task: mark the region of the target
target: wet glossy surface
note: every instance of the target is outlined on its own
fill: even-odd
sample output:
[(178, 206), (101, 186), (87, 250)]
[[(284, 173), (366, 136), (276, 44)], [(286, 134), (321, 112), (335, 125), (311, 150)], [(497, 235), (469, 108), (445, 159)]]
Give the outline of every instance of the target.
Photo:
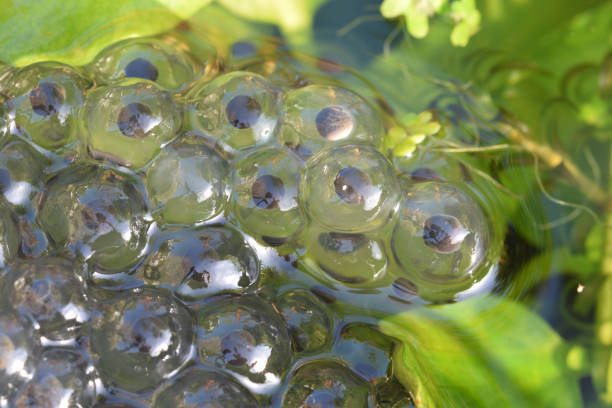
[(259, 407), (257, 400), (238, 382), (230, 376), (210, 370), (191, 369), (178, 376), (170, 383), (163, 387), (154, 395), (152, 407), (157, 408), (173, 407), (180, 408), (238, 408), (242, 407), (249, 408)]
[(150, 391), (157, 387), (169, 375), (184, 364), (190, 356), (193, 339), (193, 324), (191, 316), (185, 307), (172, 298), (168, 292), (155, 289), (144, 289), (107, 296), (96, 304), (96, 308), (101, 312), (92, 323), (90, 337), (92, 355), (96, 359), (95, 365), (101, 376), (105, 385), (136, 393)]
[(399, 187), (393, 173), (393, 168), (386, 158), (373, 148), (365, 145), (341, 145), (343, 146), (321, 151), (307, 162), (301, 190), (304, 209), (312, 219), (333, 231), (358, 233), (380, 228), (394, 216), (399, 198)]
[(216, 141), (228, 152), (235, 152), (239, 150), (268, 143), (273, 139), (279, 116), (279, 100), (281, 96), (280, 90), (261, 76), (252, 73), (239, 71), (222, 75), (202, 86), (198, 85), (190, 91), (189, 98), (193, 104), (192, 125), (202, 131)]
[(43, 229), (48, 232), (49, 239), (56, 248), (68, 248), (93, 263), (94, 267), (111, 272), (130, 265), (135, 262), (146, 243), (146, 233), (147, 223), (144, 217), (146, 210), (141, 189), (130, 176), (109, 168), (93, 165), (74, 165), (60, 171), (47, 184), (45, 193), (39, 204), (38, 220)]
[(147, 190), (154, 206), (153, 215), (160, 223), (181, 224), (193, 224), (206, 221), (217, 216), (224, 210), (229, 197), (231, 168), (229, 164), (218, 151), (208, 146), (203, 138), (193, 135), (185, 135), (182, 139), (165, 147), (160, 154), (156, 157), (147, 170)]
[(52, 340), (66, 340), (76, 338), (84, 324), (89, 320), (89, 306), (82, 290), (83, 282), (77, 274), (74, 266), (71, 262), (61, 258), (41, 258), (34, 261), (20, 262), (12, 266), (5, 274), (0, 285), (0, 302), (6, 306), (13, 305), (25, 316), (33, 320), (41, 335)]
[(291, 362), (291, 341), (284, 320), (269, 303), (259, 297), (248, 295), (247, 296), (222, 298), (206, 304), (197, 311), (197, 354), (205, 364), (232, 372), (244, 385), (251, 386), (258, 393), (267, 394), (273, 392), (280, 383)]
[(9, 127), (12, 134), (19, 135), (46, 149), (57, 149), (69, 146), (77, 138), (78, 112), (83, 102), (83, 93), (92, 85), (77, 70), (62, 64), (51, 62), (43, 62), (24, 67), (12, 73), (9, 80), (13, 86), (5, 91), (8, 95), (10, 115)]
[(252, 235), (269, 242), (283, 242), (298, 233), (304, 225), (304, 218), (299, 208), (300, 198), (299, 188), (302, 162), (294, 153), (285, 148), (276, 147), (257, 150), (241, 158), (237, 162), (234, 174), (234, 187), (231, 201), (233, 214), (237, 219), (239, 225)]
[(181, 124), (181, 114), (170, 94), (153, 83), (136, 79), (127, 79), (114, 85), (99, 88), (88, 95), (83, 114), (86, 130), (82, 138), (87, 145), (90, 155), (99, 160), (107, 160), (118, 164), (135, 168), (140, 168), (150, 161), (163, 146), (176, 138)]
[(238, 293), (244, 292), (257, 283), (260, 273), (259, 261), (254, 251), (245, 241), (240, 232), (227, 228), (206, 227), (175, 233), (156, 245), (154, 252), (145, 262), (142, 270), (137, 273), (137, 278), (142, 278), (148, 285), (160, 285), (171, 288), (177, 297), (185, 301), (197, 301), (221, 293), (229, 292)]

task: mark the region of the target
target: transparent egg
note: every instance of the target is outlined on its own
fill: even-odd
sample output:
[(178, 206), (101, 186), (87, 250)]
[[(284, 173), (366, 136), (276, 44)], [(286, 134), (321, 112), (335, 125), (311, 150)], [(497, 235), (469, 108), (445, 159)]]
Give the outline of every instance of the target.
[(312, 225), (307, 233), (304, 246), (309, 257), (313, 259), (321, 270), (326, 274), (336, 280), (351, 285), (358, 285), (373, 282), (383, 277), (387, 269), (388, 260), (384, 244), (377, 239), (361, 233), (345, 233), (329, 231)]
[(224, 292), (242, 292), (255, 285), (259, 278), (259, 262), (254, 251), (244, 240), (241, 234), (228, 228), (209, 227), (192, 230), (181, 231), (168, 237), (156, 246), (153, 252), (146, 261), (142, 269), (142, 275), (145, 282), (151, 285), (163, 285), (172, 288), (178, 297), (186, 301), (197, 301)]
[(254, 236), (261, 239), (269, 245), (275, 246), (283, 244), (302, 229), (304, 222), (299, 205), (299, 195), (300, 173), (302, 163), (298, 157), (286, 148), (276, 147), (261, 149), (251, 153), (237, 162), (234, 174), (234, 185), (232, 197), (232, 213), (237, 219), (241, 227)]
[(52, 340), (64, 340), (75, 338), (82, 327), (89, 317), (89, 311), (83, 288), (83, 283), (78, 277), (71, 262), (58, 258), (43, 258), (35, 260), (19, 262), (13, 265), (3, 279), (0, 292), (1, 297), (0, 302), (16, 307), (22, 313), (34, 321), (41, 335)]
[(6, 406), (34, 373), (41, 353), (40, 340), (30, 320), (20, 314), (11, 307), (0, 305), (0, 406)]
[(170, 94), (152, 82), (138, 79), (127, 79), (113, 85), (99, 88), (88, 94), (83, 110), (84, 130), (83, 137), (90, 153), (95, 159), (107, 160), (129, 167), (141, 168), (153, 158), (163, 146), (174, 140), (181, 125), (182, 117)]
[(304, 352), (309, 353), (318, 351), (328, 343), (333, 332), (333, 322), (330, 317), (325, 305), (314, 296), (309, 291), (297, 289), (286, 293), (279, 297), (275, 303), (287, 324), (288, 329), (293, 341), (294, 349), (298, 352)]
[(368, 382), (375, 384), (385, 380), (391, 371), (391, 353), (393, 345), (393, 341), (378, 331), (376, 326), (360, 323), (349, 323), (342, 328), (333, 349), (335, 354), (340, 356), (352, 369)]
[(158, 156), (153, 160), (146, 173), (146, 184), (153, 206), (157, 207), (153, 211), (154, 217), (161, 223), (194, 224), (208, 220), (220, 214), (228, 201), (230, 168), (228, 162), (216, 151), (205, 144), (196, 136), (187, 136), (176, 142), (166, 146)]
[(66, 247), (79, 253), (83, 258), (91, 260), (95, 267), (110, 273), (131, 265), (137, 260), (147, 241), (146, 202), (142, 189), (131, 176), (103, 166), (76, 164), (63, 169), (48, 181), (46, 189), (39, 202), (38, 220), (53, 246), (60, 248)]
[[(106, 48), (96, 57), (91, 65), (93, 70), (105, 83), (126, 78), (140, 78), (155, 82), (165, 89), (177, 91), (185, 88), (199, 68), (190, 55), (184, 52), (188, 47), (184, 44), (172, 39), (139, 38), (125, 40), (114, 44)], [(207, 55), (204, 68), (206, 76), (216, 71), (216, 58), (214, 48), (199, 40), (198, 44), (202, 49), (200, 55)]]
[(465, 180), (469, 180), (471, 176), (468, 169), (450, 155), (444, 153), (423, 151), (417, 155), (412, 157), (393, 157), (393, 164), (402, 174), (402, 178), (413, 183), (436, 181), (441, 182), (445, 181), (450, 182), (461, 182)]
[(478, 202), (468, 194), (452, 184), (433, 182), (405, 183), (399, 221), (394, 230), (392, 237), (392, 248), (396, 259), (402, 268), (406, 277), (419, 288), (419, 293), (437, 289), (450, 292), (465, 285), (469, 285), (482, 277), (478, 269), (487, 259), (487, 250), (491, 242), (489, 222)]
[(155, 393), (152, 404), (152, 408), (165, 408), (169, 407), (182, 408), (218, 408), (235, 407), (254, 408), (259, 406), (253, 395), (237, 381), (228, 375), (219, 372), (197, 368), (192, 368), (175, 377), (167, 384)]
[(136, 393), (143, 393), (154, 389), (189, 359), (193, 341), (193, 322), (188, 310), (167, 292), (151, 288), (145, 288), (112, 295), (99, 301), (97, 308), (101, 313), (92, 324), (90, 338), (92, 355), (97, 359), (95, 364), (105, 385)]
[(6, 203), (0, 200), (0, 277), (3, 275), (1, 271), (7, 264), (10, 261), (16, 257), (18, 253), (20, 240), (19, 236), (19, 232), (15, 216)]
[(24, 67), (13, 72), (7, 80), (10, 85), (6, 87), (11, 125), (11, 130), (15, 133), (21, 135), (40, 147), (51, 150), (64, 147), (76, 140), (78, 129), (78, 113), (83, 101), (83, 92), (91, 86), (91, 82), (83, 77), (77, 70), (66, 65), (54, 62), (41, 62)]
[(43, 354), (37, 368), (34, 376), (23, 388), (16, 397), (15, 404), (16, 408), (27, 407), (68, 407), (85, 408), (93, 405), (95, 388), (92, 379), (87, 373), (87, 361), (76, 351), (70, 349), (57, 348), (46, 350)]
[(27, 143), (19, 140), (14, 140), (3, 146), (0, 152), (0, 192), (4, 197), (8, 203), (15, 207), (22, 209), (29, 207), (31, 203), (42, 188), (46, 161), (44, 157), (31, 148)]
[(320, 85), (309, 85), (287, 93), (282, 104), (282, 118), (279, 130), (279, 138), (285, 144), (299, 151), (305, 156), (309, 156), (319, 151), (324, 147), (340, 143), (357, 142), (379, 146), (382, 140), (384, 129), (380, 117), (362, 97), (347, 89), (336, 86)]
[(367, 408), (371, 401), (371, 387), (357, 375), (340, 363), (330, 360), (315, 360), (299, 366), (290, 376), (289, 387), (282, 398), (282, 407), (286, 408), (301, 407)]
[(212, 81), (195, 87), (188, 96), (194, 105), (192, 121), (194, 125), (218, 142), (225, 151), (233, 153), (239, 150), (264, 144), (273, 139), (279, 116), (279, 110), (280, 90), (259, 75), (252, 73), (240, 71), (236, 71), (219, 76)]
[(300, 191), (303, 207), (310, 218), (332, 231), (356, 233), (370, 231), (380, 228), (392, 218), (396, 211), (400, 195), (398, 183), (395, 177), (393, 168), (387, 159), (372, 147), (363, 145), (344, 145), (321, 151), (312, 157), (307, 164), (301, 184)]
[(291, 363), (292, 358), (291, 341), (284, 321), (270, 303), (253, 295), (245, 295), (240, 297), (223, 298), (204, 305), (197, 313), (197, 349), (199, 357), (205, 364), (231, 371), (243, 383), (258, 385), (257, 389), (264, 389), (278, 385)]

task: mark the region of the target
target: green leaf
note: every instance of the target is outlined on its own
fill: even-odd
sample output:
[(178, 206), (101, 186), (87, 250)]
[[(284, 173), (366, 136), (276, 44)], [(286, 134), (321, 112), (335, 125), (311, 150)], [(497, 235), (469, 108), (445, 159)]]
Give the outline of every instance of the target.
[(247, 19), (267, 23), (276, 24), (286, 33), (290, 34), (310, 28), (310, 27), (315, 10), (326, 0), (218, 0), (220, 4), (237, 15)]
[(384, 333), (399, 340), (401, 344), (394, 350), (393, 367), (396, 375), (402, 384), (414, 393), (418, 407), (541, 407), (548, 406), (573, 408), (583, 406), (576, 376), (566, 365), (566, 355), (568, 348), (556, 332), (551, 329), (541, 318), (520, 304), (492, 296), (472, 298), (459, 303), (430, 307), (421, 307), (381, 320), (380, 327)]
[(82, 64), (88, 62), (103, 48), (111, 43), (135, 35), (147, 36), (156, 34), (170, 29), (180, 21), (212, 0), (117, 0), (113, 1), (75, 0), (58, 1), (54, 0), (33, 1), (29, 0), (15, 0), (5, 3), (0, 10), (0, 60), (18, 65), (24, 65), (37, 61), (51, 59), (70, 64)]

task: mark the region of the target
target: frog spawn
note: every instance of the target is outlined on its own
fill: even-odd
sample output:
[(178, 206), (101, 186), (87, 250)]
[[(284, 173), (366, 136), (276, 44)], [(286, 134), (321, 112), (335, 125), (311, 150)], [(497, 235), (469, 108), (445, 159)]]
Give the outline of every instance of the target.
[[(0, 165), (0, 188), (4, 188), (1, 217), (20, 211), (36, 199), (37, 221), (46, 230), (50, 251), (85, 265), (73, 271), (50, 272), (42, 257), (37, 273), (15, 272), (23, 261), (4, 267), (17, 256), (33, 256), (24, 251), (17, 255), (19, 229), (0, 235), (9, 239), (2, 271), (18, 320), (27, 315), (36, 325), (31, 334), (34, 341), (71, 342), (94, 354), (94, 370), (109, 393), (108, 406), (141, 406), (124, 398), (146, 399), (153, 394), (153, 404), (189, 406), (186, 395), (198, 394), (197, 405), (232, 397), (247, 406), (265, 405), (271, 396), (288, 407), (300, 402), (355, 406), (370, 402), (374, 391), (366, 382), (375, 377), (384, 384), (386, 353), (360, 325), (339, 327), (337, 318), (310, 290), (292, 287), (281, 296), (269, 293), (264, 246), (277, 246), (280, 253), (305, 250), (304, 257), (330, 287), (375, 290), (393, 282), (428, 300), (444, 301), (479, 279), (488, 261), (483, 250), (477, 249), (471, 265), (459, 263), (451, 280), (439, 280), (434, 272), (411, 269), (405, 230), (420, 229), (414, 236), (420, 252), (412, 256), (435, 260), (443, 276), (447, 260), (462, 257), (477, 237), (489, 243), (477, 202), (466, 198), (458, 201), (472, 217), (450, 207), (439, 208), (420, 198), (425, 185), (434, 185), (444, 193), (445, 181), (462, 182), (460, 166), (445, 170), (444, 160), (392, 163), (378, 151), (383, 130), (378, 114), (357, 94), (337, 86), (311, 85), (292, 88), (300, 81), (286, 80), (292, 89), (278, 87), (262, 76), (247, 72), (228, 73), (206, 82), (214, 56), (200, 65), (151, 39), (140, 41), (130, 40), (104, 50), (88, 68), (93, 69), (97, 84), (80, 113), (86, 127), (80, 139), (82, 156), (45, 168), (27, 150), (74, 148), (72, 135), (56, 144), (36, 140), (7, 115), (2, 117), (13, 138), (5, 145), (5, 132), (0, 128), (1, 157), (22, 157), (33, 177), (15, 171), (16, 165)], [(21, 96), (30, 114), (44, 122), (60, 116), (73, 99), (70, 88), (44, 77)], [(23, 391), (25, 378), (14, 382), (13, 392), (40, 396), (47, 389), (50, 402), (65, 384), (58, 376), (40, 379), (39, 392)], [(84, 284), (92, 309), (102, 313), (52, 313), (69, 304), (82, 306), (83, 297), (65, 297)], [(5, 194), (21, 181), (31, 186), (22, 206)], [(317, 359), (330, 348), (345, 359), (346, 363)], [(426, 210), (413, 229), (411, 210), (422, 205)], [(458, 197), (468, 196), (464, 185), (453, 184)], [(405, 171), (401, 188), (396, 179), (395, 170)], [(201, 76), (192, 88), (190, 81), (199, 69)], [(375, 356), (364, 363), (357, 354)], [(433, 281), (437, 295), (426, 292)], [(34, 355), (27, 372), (34, 373)], [(170, 59), (165, 66), (155, 55)], [(440, 295), (439, 287), (453, 287)], [(16, 217), (9, 216), (8, 231)], [(116, 284), (121, 292), (108, 292)], [(346, 390), (356, 390), (354, 399)], [(209, 388), (197, 385), (206, 380)]]

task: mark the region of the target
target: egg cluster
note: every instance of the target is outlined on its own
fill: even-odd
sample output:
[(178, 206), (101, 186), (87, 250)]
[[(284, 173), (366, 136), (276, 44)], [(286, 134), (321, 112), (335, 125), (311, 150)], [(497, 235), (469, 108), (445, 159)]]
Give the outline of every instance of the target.
[(323, 294), (306, 285), (274, 286), (274, 273), (262, 253), (295, 260), (290, 267), (330, 285), (352, 289), (400, 286), (414, 298), (427, 297), (425, 288), (452, 288), (453, 295), (479, 281), (490, 262), (489, 250), (492, 240), (488, 217), (474, 194), (426, 166), (408, 172), (393, 165), (382, 148), (385, 129), (380, 115), (362, 96), (331, 81), (279, 81), (261, 74), (256, 63), (248, 68), (224, 62), (213, 48), (197, 53), (164, 38), (130, 39), (106, 48), (87, 66), (73, 67), (54, 62), (42, 62), (19, 68), (4, 66), (0, 71), (0, 88), (5, 99), (0, 109), (0, 406), (143, 406), (168, 407), (333, 406), (337, 407), (386, 406), (378, 385), (393, 382), (388, 363), (391, 344), (368, 322), (347, 322), (337, 317)]

